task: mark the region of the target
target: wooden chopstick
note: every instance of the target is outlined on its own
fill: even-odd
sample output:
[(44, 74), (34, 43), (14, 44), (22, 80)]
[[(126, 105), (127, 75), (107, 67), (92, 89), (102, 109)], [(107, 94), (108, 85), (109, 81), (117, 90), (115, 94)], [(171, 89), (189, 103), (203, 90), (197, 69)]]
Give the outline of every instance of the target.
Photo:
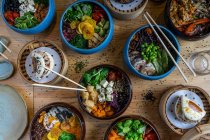
[(175, 64), (182, 76), (187, 83), (188, 81), (188, 80), (186, 76), (185, 75), (176, 62), (171, 54), (162, 40), (158, 34), (149, 20), (145, 14), (144, 15), (144, 16), (147, 21), (149, 25), (152, 29), (159, 40), (168, 54), (172, 60), (174, 64)]
[(8, 57), (2, 53), (0, 51), (0, 55), (6, 59), (8, 60)]
[(86, 90), (87, 89), (83, 86), (72, 80), (68, 78), (63, 75), (60, 74), (55, 71), (48, 68), (44, 66), (43, 65), (44, 68), (52, 72), (53, 73), (54, 73), (59, 76), (69, 81), (82, 88)]
[(88, 90), (76, 88), (72, 88), (57, 86), (50, 85), (40, 84), (32, 84), (33, 86), (42, 87), (54, 88), (59, 89), (71, 90), (78, 91), (86, 91)]
[(4, 48), (10, 52), (11, 54), (12, 51), (1, 41), (0, 40), (0, 44), (2, 44)]
[(163, 32), (154, 20), (147, 11), (146, 13), (147, 15), (153, 23), (161, 33), (171, 46), (177, 54), (178, 54), (185, 64), (193, 74), (194, 76), (195, 78), (196, 76), (196, 74), (192, 68), (183, 57), (177, 50), (173, 44)]

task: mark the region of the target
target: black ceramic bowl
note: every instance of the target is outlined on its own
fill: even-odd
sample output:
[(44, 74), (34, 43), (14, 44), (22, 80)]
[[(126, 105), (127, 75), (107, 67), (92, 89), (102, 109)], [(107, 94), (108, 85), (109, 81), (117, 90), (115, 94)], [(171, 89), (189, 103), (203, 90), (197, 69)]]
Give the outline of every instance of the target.
[(172, 0), (167, 0), (166, 7), (165, 5), (165, 10), (164, 14), (165, 22), (169, 29), (175, 34), (181, 37), (182, 39), (194, 41), (203, 39), (209, 36), (210, 34), (210, 27), (208, 31), (205, 31), (207, 32), (199, 35), (191, 36), (186, 35), (178, 30), (173, 23), (170, 17), (170, 13), (171, 3)]
[[(124, 78), (126, 82), (125, 86), (124, 86), (126, 90), (126, 93), (128, 93), (128, 97), (129, 96), (127, 101), (123, 108), (119, 109), (121, 110), (117, 112), (111, 116), (107, 117), (98, 117), (93, 115), (92, 113), (88, 112), (84, 104), (83, 105), (83, 100), (79, 91), (77, 92), (78, 100), (79, 103), (81, 108), (90, 116), (97, 119), (102, 120), (108, 120), (116, 118), (120, 116), (128, 107), (132, 99), (132, 85), (130, 80), (128, 76), (124, 71), (117, 67), (112, 65), (108, 65), (104, 64), (105, 65), (99, 65), (95, 67), (94, 67), (87, 71), (88, 72), (94, 69), (103, 68), (109, 68), (111, 70), (117, 71), (121, 73)], [(80, 81), (80, 85), (83, 81), (83, 76)]]
[(67, 109), (71, 112), (76, 116), (77, 116), (78, 120), (79, 120), (81, 129), (80, 134), (80, 140), (84, 140), (85, 138), (86, 129), (85, 122), (80, 112), (74, 107), (68, 104), (59, 102), (55, 102), (57, 103), (52, 103), (45, 106), (38, 111), (36, 113), (34, 116), (30, 125), (30, 132), (29, 130), (30, 136), (30, 140), (43, 140), (40, 138), (44, 136), (41, 136), (45, 128), (44, 129), (43, 125), (38, 122), (38, 120), (40, 116), (40, 115), (43, 111), (47, 111), (54, 107), (63, 107)]
[(110, 134), (110, 133), (119, 121), (120, 122), (130, 119), (133, 119), (142, 121), (146, 124), (150, 126), (154, 132), (155, 132), (158, 139), (159, 140), (161, 140), (160, 136), (156, 128), (153, 124), (153, 123), (141, 116), (135, 115), (125, 115), (127, 116), (123, 116), (114, 121), (108, 128), (106, 132), (105, 133), (104, 140), (109, 140), (108, 138)]

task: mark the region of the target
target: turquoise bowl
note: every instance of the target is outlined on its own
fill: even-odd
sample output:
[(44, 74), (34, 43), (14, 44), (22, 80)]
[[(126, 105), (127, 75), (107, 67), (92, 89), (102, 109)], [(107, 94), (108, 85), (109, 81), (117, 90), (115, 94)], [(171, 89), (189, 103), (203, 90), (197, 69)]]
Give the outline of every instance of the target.
[(16, 32), (23, 34), (31, 35), (40, 33), (41, 32), (42, 32), (48, 28), (51, 24), (55, 16), (56, 9), (55, 2), (54, 0), (49, 0), (49, 9), (47, 14), (44, 20), (36, 26), (32, 28), (26, 29), (19, 29), (15, 27), (10, 25), (5, 18), (4, 15), (5, 9), (4, 11), (5, 0), (2, 0), (2, 7), (1, 9), (2, 17), (4, 21), (8, 27)]
[[(146, 80), (158, 80), (162, 79), (166, 77), (174, 71), (176, 67), (175, 65), (172, 66), (170, 70), (165, 73), (161, 75), (153, 76), (148, 76), (141, 73), (134, 68), (129, 59), (129, 55), (128, 51), (130, 46), (130, 43), (134, 35), (141, 30), (145, 29), (146, 28), (151, 27), (148, 25), (144, 25), (146, 26), (143, 26), (137, 29), (133, 32), (131, 34), (127, 40), (126, 44), (125, 45), (123, 54), (124, 60), (125, 63), (129, 70), (135, 74), (139, 77)], [(159, 25), (158, 25), (165, 34), (173, 44), (176, 48), (179, 53), (180, 51), (180, 45), (177, 39), (172, 32), (163, 26)], [(179, 59), (179, 58), (178, 54), (175, 59), (176, 63), (178, 63)]]
[[(80, 0), (76, 2), (75, 2), (68, 7), (64, 12), (60, 20), (60, 33), (63, 44), (71, 49), (76, 52), (82, 54), (91, 54), (96, 53), (101, 51), (107, 47), (111, 41), (114, 33), (114, 23), (112, 17), (110, 13), (104, 5), (96, 1), (92, 0)], [(109, 32), (106, 38), (100, 45), (95, 48), (89, 49), (84, 49), (78, 48), (74, 46), (65, 39), (63, 32), (63, 22), (64, 16), (68, 9), (74, 6), (79, 3), (84, 3), (82, 2), (91, 3), (92, 3), (99, 6), (100, 7), (105, 11), (108, 17), (110, 23), (110, 27)]]

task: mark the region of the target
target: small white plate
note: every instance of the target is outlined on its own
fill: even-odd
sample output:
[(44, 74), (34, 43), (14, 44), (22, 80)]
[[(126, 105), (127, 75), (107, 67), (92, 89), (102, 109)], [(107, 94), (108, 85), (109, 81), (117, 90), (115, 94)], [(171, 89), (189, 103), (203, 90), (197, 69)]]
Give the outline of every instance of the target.
[(20, 138), (24, 132), (27, 126), (28, 122), (28, 114), (27, 107), (24, 101), (20, 95), (11, 87), (6, 85), (1, 85), (0, 83), (0, 140), (16, 140)]
[(31, 56), (33, 52), (38, 52), (38, 51), (50, 53), (54, 60), (54, 65), (53, 70), (59, 73), (60, 73), (62, 65), (61, 59), (58, 53), (54, 50), (50, 48), (46, 47), (41, 47), (39, 48), (38, 48), (34, 50), (27, 56), (25, 64), (26, 71), (29, 76), (34, 82), (41, 83), (47, 83), (53, 80), (57, 77), (57, 75), (51, 72), (47, 77), (44, 77), (41, 79), (40, 80), (36, 78), (32, 72), (33, 72), (32, 65), (32, 60)]
[(133, 2), (126, 4), (122, 4), (118, 2), (117, 2), (114, 0), (110, 0), (111, 4), (116, 8), (120, 10), (125, 10), (125, 11), (133, 9), (137, 7), (141, 4), (143, 0), (134, 0)]
[(166, 115), (168, 119), (172, 124), (178, 128), (183, 129), (188, 129), (192, 128), (198, 124), (196, 123), (187, 123), (176, 118), (174, 107), (178, 98), (183, 95), (187, 97), (191, 100), (195, 102), (203, 109), (204, 109), (203, 103), (200, 97), (195, 93), (191, 91), (187, 90), (181, 90), (174, 92), (168, 99), (166, 105)]

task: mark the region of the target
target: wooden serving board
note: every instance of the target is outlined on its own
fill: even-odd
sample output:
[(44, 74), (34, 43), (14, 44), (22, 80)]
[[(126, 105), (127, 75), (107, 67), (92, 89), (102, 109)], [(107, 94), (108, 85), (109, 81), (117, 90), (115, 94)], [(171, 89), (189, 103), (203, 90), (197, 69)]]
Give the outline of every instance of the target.
[[(146, 23), (142, 15), (135, 19), (124, 21), (115, 20), (115, 33), (112, 41), (106, 49), (100, 53), (92, 55), (81, 55), (74, 52), (67, 48), (62, 46), (61, 40), (59, 34), (59, 20), (65, 8), (75, 0), (56, 0), (57, 18), (49, 30), (44, 33), (30, 36), (19, 34), (9, 29), (5, 24), (1, 18), (0, 21), (0, 34), (10, 38), (12, 43), (9, 47), (12, 49), (13, 53), (11, 54), (6, 51), (5, 53), (14, 64), (17, 69), (17, 63), (18, 53), (25, 44), (33, 40), (40, 39), (50, 40), (59, 45), (67, 54), (69, 63), (69, 67), (67, 76), (78, 82), (83, 72), (94, 66), (101, 64), (110, 64), (118, 66), (126, 72), (130, 77), (133, 87), (133, 99), (129, 107), (123, 115), (133, 114), (142, 116), (153, 122), (161, 136), (162, 140), (178, 140), (181, 138), (167, 127), (160, 117), (158, 108), (160, 99), (164, 92), (170, 87), (182, 84), (185, 85), (185, 82), (176, 69), (170, 76), (162, 80), (156, 81), (148, 81), (140, 79), (129, 71), (124, 65), (122, 51), (127, 38), (132, 31)], [(15, 87), (23, 97), (28, 105), (30, 116), (30, 120), (35, 112), (41, 107), (49, 103), (56, 102), (65, 102), (74, 106), (80, 110), (85, 119), (87, 130), (85, 140), (102, 140), (104, 133), (113, 120), (107, 121), (99, 121), (88, 116), (80, 109), (75, 92), (63, 90), (57, 90), (42, 88), (34, 88), (20, 77), (22, 76), (16, 71), (12, 78), (0, 82), (2, 84), (7, 84)], [(194, 42), (179, 40), (182, 47), (182, 55), (187, 59), (194, 52), (210, 49), (210, 36), (204, 40)], [(210, 75), (194, 78), (184, 65), (180, 61), (180, 65), (189, 79), (188, 85), (192, 85), (199, 86), (209, 93), (210, 93)], [(163, 17), (164, 11), (165, 3), (159, 5), (150, 1), (145, 9), (155, 18), (158, 23), (164, 23)], [(86, 66), (80, 74), (76, 73), (74, 69), (75, 62), (78, 61), (87, 61), (87, 68)], [(156, 99), (154, 102), (148, 101), (144, 99), (144, 95), (150, 90), (153, 92)], [(21, 140), (29, 140), (29, 135), (27, 131)], [(68, 86), (73, 86), (65, 81), (59, 85)]]

